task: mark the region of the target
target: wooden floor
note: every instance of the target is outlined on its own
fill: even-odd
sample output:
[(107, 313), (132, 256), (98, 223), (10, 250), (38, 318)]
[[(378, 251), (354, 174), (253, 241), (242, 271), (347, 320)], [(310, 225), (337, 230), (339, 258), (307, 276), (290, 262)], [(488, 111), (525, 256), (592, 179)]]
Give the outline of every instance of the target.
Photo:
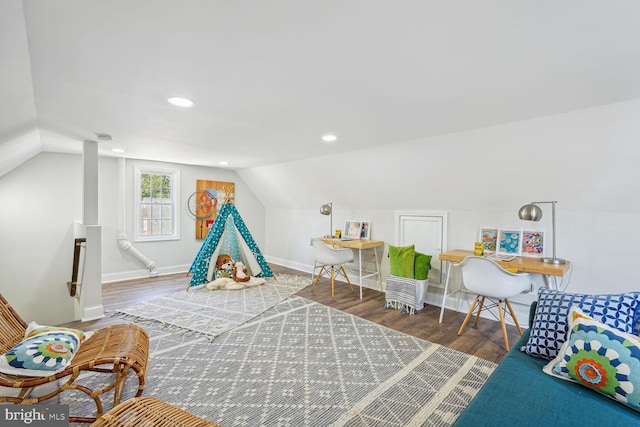
[[(363, 287), (363, 299), (359, 300), (359, 288), (355, 285), (352, 293), (346, 283), (336, 282), (335, 297), (331, 297), (329, 278), (321, 278), (313, 292), (307, 287), (299, 292), (300, 296), (337, 309), (404, 333), (452, 348), (497, 363), (503, 358), (506, 352), (499, 322), (487, 319), (480, 319), (476, 328), (470, 321), (462, 336), (456, 335), (466, 314), (445, 310), (443, 323), (438, 323), (440, 307), (428, 305), (424, 309), (410, 316), (391, 309), (384, 308), (384, 293)], [(190, 278), (183, 274), (175, 275), (113, 283), (103, 285), (103, 302), (105, 310), (121, 307), (178, 291), (186, 291)], [(99, 320), (87, 322), (70, 322), (66, 326), (87, 330), (125, 322), (121, 319), (107, 317)], [(276, 265), (271, 265), (274, 274), (309, 274), (303, 272)], [(507, 326), (510, 344), (514, 344), (519, 336), (515, 327)]]

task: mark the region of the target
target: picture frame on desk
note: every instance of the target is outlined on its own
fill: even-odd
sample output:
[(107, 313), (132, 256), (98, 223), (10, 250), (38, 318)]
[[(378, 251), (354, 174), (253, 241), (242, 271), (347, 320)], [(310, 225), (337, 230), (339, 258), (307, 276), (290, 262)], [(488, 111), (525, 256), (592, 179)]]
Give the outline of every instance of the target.
[(483, 245), (483, 253), (494, 253), (497, 251), (498, 233), (498, 229), (491, 227), (482, 227), (480, 230), (479, 240)]
[(502, 254), (506, 254), (510, 255), (519, 256), (521, 252), (522, 238), (522, 230), (518, 229), (508, 229), (499, 229), (498, 234), (497, 253)]
[(545, 250), (544, 252), (545, 244), (545, 235), (544, 231), (538, 230), (522, 230), (522, 237), (521, 256), (534, 257), (540, 258), (545, 256)]
[(364, 239), (369, 240), (371, 239), (371, 225), (370, 221), (366, 220), (368, 221), (363, 220), (361, 223), (360, 239)]
[(362, 226), (362, 222), (354, 220), (347, 220), (345, 224), (345, 237), (349, 239), (360, 239), (361, 232)]
[(344, 237), (348, 239), (362, 239), (371, 240), (371, 222), (367, 220), (348, 220), (345, 222)]

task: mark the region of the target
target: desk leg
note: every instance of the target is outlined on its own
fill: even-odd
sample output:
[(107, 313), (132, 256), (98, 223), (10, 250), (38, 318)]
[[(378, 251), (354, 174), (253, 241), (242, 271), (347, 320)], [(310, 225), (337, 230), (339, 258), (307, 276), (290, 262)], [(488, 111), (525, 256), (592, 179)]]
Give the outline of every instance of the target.
[(377, 250), (375, 247), (371, 249), (373, 249), (375, 258), (376, 265), (378, 278), (377, 277), (378, 283), (378, 290), (381, 291), (382, 291), (381, 287), (382, 283), (381, 278), (381, 273), (380, 269), (381, 267), (378, 261)]
[(362, 288), (362, 283), (363, 279), (362, 274), (362, 249), (358, 249), (359, 263), (359, 287), (360, 299), (364, 298), (363, 297)]
[(445, 282), (445, 287), (442, 301), (439, 319), (439, 323), (442, 323), (445, 306), (447, 297), (448, 297), (448, 292), (450, 280), (452, 266), (453, 262), (449, 260), (448, 265), (447, 272), (447, 276)]
[(549, 289), (555, 290), (559, 290), (559, 286), (558, 282), (559, 276), (544, 275), (543, 277), (544, 277), (545, 286)]

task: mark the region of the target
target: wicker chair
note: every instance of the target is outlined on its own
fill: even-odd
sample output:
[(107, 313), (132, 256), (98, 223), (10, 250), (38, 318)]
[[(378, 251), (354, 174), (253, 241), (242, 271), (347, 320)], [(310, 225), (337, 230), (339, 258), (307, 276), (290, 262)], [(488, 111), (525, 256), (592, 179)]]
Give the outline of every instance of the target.
[(140, 426), (167, 427), (220, 427), (219, 425), (196, 416), (174, 406), (153, 397), (138, 397), (127, 400), (115, 407), (106, 413), (90, 426), (93, 427), (136, 427)]
[[(70, 422), (93, 422), (103, 414), (103, 408), (100, 396), (105, 393), (114, 390), (114, 407), (120, 403), (125, 381), (130, 369), (134, 371), (138, 378), (138, 387), (136, 397), (142, 394), (145, 384), (149, 347), (149, 338), (147, 333), (137, 325), (129, 324), (121, 324), (107, 327), (98, 330), (82, 344), (69, 365), (64, 371), (48, 377), (28, 377), (0, 373), (0, 386), (20, 389), (17, 396), (0, 396), (0, 402), (10, 402), (20, 404), (35, 404), (56, 396), (66, 390), (78, 390), (85, 393), (95, 401), (97, 414), (93, 417), (70, 416)], [(0, 354), (3, 354), (24, 339), (27, 324), (0, 293)], [(85, 385), (75, 383), (79, 375), (87, 371), (106, 373), (114, 375), (114, 382), (101, 389), (94, 390)], [(30, 397), (31, 393), (35, 387), (50, 383), (57, 384), (57, 389), (38, 397)]]

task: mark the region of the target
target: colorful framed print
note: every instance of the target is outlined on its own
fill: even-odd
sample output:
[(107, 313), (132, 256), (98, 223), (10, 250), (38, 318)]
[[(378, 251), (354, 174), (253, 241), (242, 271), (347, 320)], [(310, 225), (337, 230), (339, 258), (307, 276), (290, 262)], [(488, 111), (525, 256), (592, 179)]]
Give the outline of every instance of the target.
[(500, 229), (498, 233), (498, 253), (513, 255), (520, 255), (522, 236), (522, 231), (514, 229)]
[(498, 229), (496, 228), (484, 227), (480, 229), (480, 235), (479, 240), (483, 245), (483, 253), (492, 253), (496, 252), (497, 248), (498, 234)]
[(539, 257), (544, 257), (544, 231), (528, 230), (523, 230), (522, 235), (522, 241), (521, 254), (522, 256)]

